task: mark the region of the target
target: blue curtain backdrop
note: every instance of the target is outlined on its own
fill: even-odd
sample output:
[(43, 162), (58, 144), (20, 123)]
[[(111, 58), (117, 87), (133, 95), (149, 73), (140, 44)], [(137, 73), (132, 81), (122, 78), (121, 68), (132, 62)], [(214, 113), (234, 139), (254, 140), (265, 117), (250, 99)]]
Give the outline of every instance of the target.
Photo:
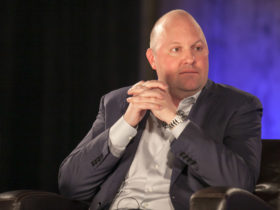
[(180, 8), (189, 11), (197, 20), (205, 32), (210, 50), (210, 68), (209, 76), (213, 81), (231, 85), (244, 90), (258, 96), (262, 103), (264, 108), (263, 121), (262, 138), (276, 139), (280, 137), (280, 44), (280, 0), (187, 0), (174, 0), (172, 1), (164, 0), (161, 2), (160, 15), (172, 9)]

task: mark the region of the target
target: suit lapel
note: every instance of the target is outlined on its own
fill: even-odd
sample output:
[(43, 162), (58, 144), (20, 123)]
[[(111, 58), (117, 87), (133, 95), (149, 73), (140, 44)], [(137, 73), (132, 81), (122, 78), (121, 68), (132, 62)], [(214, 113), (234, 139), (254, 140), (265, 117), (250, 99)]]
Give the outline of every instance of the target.
[[(189, 120), (194, 121), (197, 125), (201, 126), (203, 122), (204, 117), (206, 111), (209, 106), (208, 103), (204, 103), (205, 101), (209, 102), (207, 101), (213, 100), (213, 97), (216, 97), (213, 91), (214, 82), (208, 79), (207, 83), (203, 89), (196, 102), (193, 106), (189, 114)], [(181, 174), (183, 169), (187, 167), (187, 165), (180, 160), (176, 158), (175, 158), (172, 172), (171, 181), (171, 185), (173, 185), (176, 180), (180, 174)]]
[(129, 165), (130, 166), (135, 154), (141, 138), (144, 130), (145, 128), (146, 123), (148, 116), (148, 111), (145, 116), (139, 124), (138, 127), (136, 136), (134, 137), (128, 145), (125, 151), (125, 152), (122, 157), (124, 159), (128, 159), (130, 160)]
[(201, 126), (205, 120), (205, 115), (206, 115), (208, 111), (210, 106), (209, 105), (218, 101), (217, 95), (215, 92), (215, 85), (213, 81), (209, 80), (208, 80), (207, 84), (206, 84), (196, 102), (192, 108), (189, 114), (189, 119), (194, 122), (198, 125)]
[[(118, 168), (118, 175), (117, 175), (119, 182), (112, 183), (112, 184), (121, 185), (121, 183), (125, 180), (126, 176), (134, 158), (135, 154), (137, 149), (144, 130), (145, 128), (146, 122), (149, 115), (149, 112), (147, 112), (145, 116), (139, 124), (138, 127), (137, 134), (131, 141), (128, 145), (124, 153), (121, 158), (119, 167)], [(117, 186), (116, 189), (117, 189), (121, 186)]]

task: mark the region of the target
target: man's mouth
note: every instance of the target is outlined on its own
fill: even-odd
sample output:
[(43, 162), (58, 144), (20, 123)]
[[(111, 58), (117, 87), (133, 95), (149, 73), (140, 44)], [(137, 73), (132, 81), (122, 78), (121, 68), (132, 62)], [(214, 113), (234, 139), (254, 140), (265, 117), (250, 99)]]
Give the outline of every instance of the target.
[(186, 70), (179, 72), (179, 74), (198, 74), (198, 72), (194, 70)]

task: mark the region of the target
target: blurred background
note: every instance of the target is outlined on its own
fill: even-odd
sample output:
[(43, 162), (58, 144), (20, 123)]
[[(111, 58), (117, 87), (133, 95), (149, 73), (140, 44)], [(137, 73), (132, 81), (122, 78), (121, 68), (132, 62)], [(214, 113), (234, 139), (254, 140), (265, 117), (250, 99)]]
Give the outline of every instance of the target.
[(57, 192), (57, 176), (59, 165), (88, 132), (97, 114), (100, 97), (111, 90), (133, 84), (141, 79), (150, 79), (155, 76), (146, 61), (145, 52), (149, 42), (149, 33), (155, 20), (169, 10), (178, 8), (187, 10), (195, 17), (204, 30), (210, 49), (210, 78), (215, 81), (235, 86), (258, 96), (262, 102), (264, 107), (262, 139), (280, 139), (280, 113), (279, 109), (280, 99), (280, 0), (136, 0), (43, 0), (26, 1), (2, 0), (0, 7), (0, 144), (0, 192), (18, 189), (36, 189)]

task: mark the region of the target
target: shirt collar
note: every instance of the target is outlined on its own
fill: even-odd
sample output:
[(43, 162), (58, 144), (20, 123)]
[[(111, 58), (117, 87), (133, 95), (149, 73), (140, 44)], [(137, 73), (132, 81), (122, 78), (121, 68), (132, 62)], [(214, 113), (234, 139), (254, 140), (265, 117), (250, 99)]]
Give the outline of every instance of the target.
[(199, 96), (201, 92), (201, 90), (199, 91), (193, 95), (185, 98), (181, 100), (178, 106), (178, 110), (184, 110), (185, 108), (186, 107), (190, 105), (192, 105), (196, 103), (197, 99)]

